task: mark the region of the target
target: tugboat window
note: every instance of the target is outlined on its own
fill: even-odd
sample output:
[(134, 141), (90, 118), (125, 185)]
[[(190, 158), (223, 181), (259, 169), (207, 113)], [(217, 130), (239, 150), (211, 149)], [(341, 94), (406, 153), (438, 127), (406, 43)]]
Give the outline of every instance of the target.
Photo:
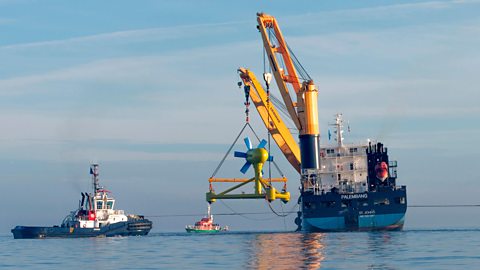
[(112, 209), (113, 207), (113, 201), (108, 201), (107, 204), (107, 209)]
[(103, 202), (101, 201), (97, 201), (97, 209), (103, 209)]

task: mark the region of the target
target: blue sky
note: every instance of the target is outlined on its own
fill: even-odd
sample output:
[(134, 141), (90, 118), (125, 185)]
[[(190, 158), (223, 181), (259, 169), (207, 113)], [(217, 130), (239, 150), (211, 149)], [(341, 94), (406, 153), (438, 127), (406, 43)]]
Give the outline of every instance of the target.
[[(3, 172), (0, 181), (0, 211), (10, 217), (0, 220), (0, 234), (17, 224), (34, 225), (58, 223), (68, 210), (75, 208), (79, 193), (89, 187), (88, 163), (95, 161), (100, 162), (104, 184), (114, 191), (123, 209), (148, 215), (171, 213), (201, 213), (205, 211), (204, 194), (208, 189), (207, 180), (244, 123), (242, 92), (238, 90), (236, 69), (241, 66), (253, 69), (259, 76), (263, 70), (261, 39), (256, 29), (256, 12), (262, 11), (276, 16), (288, 43), (320, 89), (319, 101), (321, 133), (326, 134), (326, 127), (336, 112), (343, 112), (353, 129), (346, 139), (357, 143), (368, 138), (382, 140), (390, 149), (391, 157), (399, 161), (399, 182), (407, 185), (410, 203), (478, 203), (477, 195), (480, 185), (475, 158), (480, 150), (477, 140), (480, 136), (479, 76), (480, 64), (480, 1), (299, 1), (294, 5), (289, 1), (85, 1), (78, 3), (63, 1), (0, 0), (0, 168)], [(277, 219), (263, 221), (221, 217), (220, 222), (242, 229), (284, 229), (284, 221)], [(442, 222), (441, 216), (409, 209), (408, 227), (429, 224), (425, 217)], [(155, 220), (157, 230), (180, 230), (195, 217), (181, 219)], [(269, 211), (264, 202), (227, 202), (235, 210)], [(274, 148), (273, 153), (290, 179), (290, 189), (295, 193), (299, 178)], [(237, 176), (242, 163), (230, 157), (220, 176)], [(254, 127), (265, 136), (256, 113), (252, 112)], [(215, 204), (214, 212), (230, 212), (223, 204)], [(459, 225), (478, 225), (478, 219)], [(286, 221), (288, 228), (294, 228), (290, 216)]]

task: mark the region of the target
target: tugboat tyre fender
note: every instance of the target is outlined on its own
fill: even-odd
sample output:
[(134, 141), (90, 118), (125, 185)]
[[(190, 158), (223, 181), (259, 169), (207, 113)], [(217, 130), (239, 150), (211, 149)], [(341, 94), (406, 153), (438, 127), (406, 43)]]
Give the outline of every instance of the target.
[(83, 224), (82, 227), (85, 228), (86, 228), (86, 224)]

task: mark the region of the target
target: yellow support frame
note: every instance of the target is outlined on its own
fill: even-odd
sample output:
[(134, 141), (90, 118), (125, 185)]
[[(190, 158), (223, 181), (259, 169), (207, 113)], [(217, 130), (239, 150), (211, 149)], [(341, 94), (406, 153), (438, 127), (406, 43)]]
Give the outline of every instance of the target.
[(286, 203), (290, 200), (290, 192), (278, 192), (269, 182), (282, 182), (286, 184), (288, 178), (278, 178), (266, 179), (260, 178), (258, 182), (259, 182), (262, 187), (265, 191), (265, 193), (261, 192), (256, 192), (252, 194), (247, 194), (243, 193), (239, 194), (228, 194), (231, 192), (247, 184), (255, 181), (257, 179), (255, 177), (248, 179), (224, 178), (210, 178), (209, 181), (210, 183), (215, 182), (221, 182), (226, 183), (239, 182), (240, 184), (234, 186), (220, 193), (216, 194), (212, 186), (210, 184), (210, 191), (206, 193), (206, 199), (209, 203), (213, 203), (218, 199), (266, 199), (270, 201), (274, 200), (279, 199)]

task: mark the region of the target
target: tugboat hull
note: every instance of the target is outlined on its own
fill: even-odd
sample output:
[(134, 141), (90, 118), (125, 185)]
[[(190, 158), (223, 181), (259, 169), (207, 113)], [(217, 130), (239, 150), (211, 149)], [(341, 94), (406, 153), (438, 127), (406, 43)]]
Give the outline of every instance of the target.
[(190, 233), (217, 233), (221, 231), (222, 230), (208, 230), (192, 229), (186, 228), (186, 231)]
[(31, 239), (54, 238), (72, 238), (95, 237), (129, 236), (139, 236), (148, 234), (152, 227), (152, 222), (146, 219), (142, 220), (130, 221), (124, 222), (120, 222), (101, 227), (102, 228), (86, 228), (64, 227), (60, 227), (56, 226), (52, 227), (26, 226), (17, 226), (11, 230), (15, 239)]

